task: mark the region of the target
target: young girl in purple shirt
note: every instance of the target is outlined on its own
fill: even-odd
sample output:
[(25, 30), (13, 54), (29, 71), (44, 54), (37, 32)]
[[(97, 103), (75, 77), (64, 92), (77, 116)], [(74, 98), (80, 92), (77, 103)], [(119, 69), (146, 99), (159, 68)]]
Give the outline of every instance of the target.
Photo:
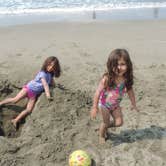
[(41, 93), (45, 91), (46, 96), (48, 100), (51, 100), (50, 91), (49, 89), (50, 85), (54, 84), (53, 76), (54, 77), (59, 77), (61, 72), (59, 61), (56, 57), (52, 56), (50, 57), (48, 57), (44, 62), (41, 69), (33, 80), (32, 80), (25, 85), (24, 85), (22, 89), (15, 97), (9, 98), (6, 99), (0, 102), (0, 106), (10, 103), (16, 103), (22, 99), (26, 97), (28, 98), (26, 109), (21, 112), (15, 119), (12, 119), (12, 124), (15, 126), (13, 127), (17, 127), (18, 122), (27, 115), (31, 113), (34, 107), (37, 100), (37, 98)]

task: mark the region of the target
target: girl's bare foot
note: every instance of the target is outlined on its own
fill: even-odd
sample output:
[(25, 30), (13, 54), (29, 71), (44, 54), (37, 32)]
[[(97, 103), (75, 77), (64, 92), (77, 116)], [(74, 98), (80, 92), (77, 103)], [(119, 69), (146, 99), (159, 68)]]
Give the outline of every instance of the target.
[(0, 101), (0, 107), (4, 106), (3, 105)]
[(105, 137), (99, 136), (99, 144), (105, 144), (106, 142)]
[(17, 128), (17, 123), (14, 118), (13, 120), (12, 118), (11, 122), (13, 125), (16, 130)]

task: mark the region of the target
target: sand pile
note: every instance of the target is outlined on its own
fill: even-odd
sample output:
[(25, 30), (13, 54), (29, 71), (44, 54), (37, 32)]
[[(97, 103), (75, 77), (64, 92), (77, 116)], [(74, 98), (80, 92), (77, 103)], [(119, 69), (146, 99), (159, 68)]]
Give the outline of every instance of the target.
[[(0, 165), (15, 165), (22, 165), (23, 162), (25, 166), (26, 165), (45, 165), (49, 163), (55, 163), (61, 165), (65, 165), (67, 159), (69, 154), (74, 148), (75, 141), (77, 140), (77, 136), (81, 138), (84, 133), (87, 138), (89, 131), (89, 121), (86, 117), (88, 116), (91, 103), (91, 99), (86, 92), (77, 91), (73, 92), (59, 85), (52, 91), (54, 98), (54, 102), (48, 102), (44, 95), (41, 96), (32, 114), (26, 119), (26, 123), (20, 125), (19, 131), (15, 132), (15, 131), (10, 122), (11, 118), (19, 112), (19, 110), (15, 108), (21, 107), (20, 103), (15, 106), (10, 106), (10, 105), (2, 107), (0, 116), (1, 122), (1, 136), (6, 136), (0, 138), (1, 149), (0, 152)], [(7, 86), (4, 85), (2, 80), (1, 85), (5, 86), (4, 88), (2, 87), (4, 93), (6, 93)], [(31, 161), (27, 162), (29, 158)], [(11, 88), (11, 91), (15, 90)], [(79, 138), (79, 144), (81, 141)], [(12, 111), (10, 110), (14, 110), (17, 112)]]

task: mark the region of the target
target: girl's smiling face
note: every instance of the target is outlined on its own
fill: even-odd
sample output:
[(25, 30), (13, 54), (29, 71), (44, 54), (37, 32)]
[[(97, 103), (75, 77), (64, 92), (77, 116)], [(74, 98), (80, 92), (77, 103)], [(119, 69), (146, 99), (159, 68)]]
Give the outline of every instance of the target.
[(117, 69), (115, 73), (119, 76), (123, 76), (126, 72), (127, 70), (127, 66), (125, 60), (122, 58), (121, 58), (118, 60)]
[(55, 71), (55, 62), (50, 62), (52, 63), (48, 64), (47, 69), (46, 67), (47, 71), (47, 72), (51, 72)]

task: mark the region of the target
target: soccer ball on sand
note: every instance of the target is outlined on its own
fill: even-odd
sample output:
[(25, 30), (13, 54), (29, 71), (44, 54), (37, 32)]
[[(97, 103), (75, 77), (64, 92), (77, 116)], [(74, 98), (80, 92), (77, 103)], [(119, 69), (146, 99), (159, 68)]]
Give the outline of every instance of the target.
[(78, 150), (74, 151), (74, 152), (70, 154), (69, 159), (69, 166), (91, 166), (91, 159), (87, 153), (85, 151), (81, 150)]

